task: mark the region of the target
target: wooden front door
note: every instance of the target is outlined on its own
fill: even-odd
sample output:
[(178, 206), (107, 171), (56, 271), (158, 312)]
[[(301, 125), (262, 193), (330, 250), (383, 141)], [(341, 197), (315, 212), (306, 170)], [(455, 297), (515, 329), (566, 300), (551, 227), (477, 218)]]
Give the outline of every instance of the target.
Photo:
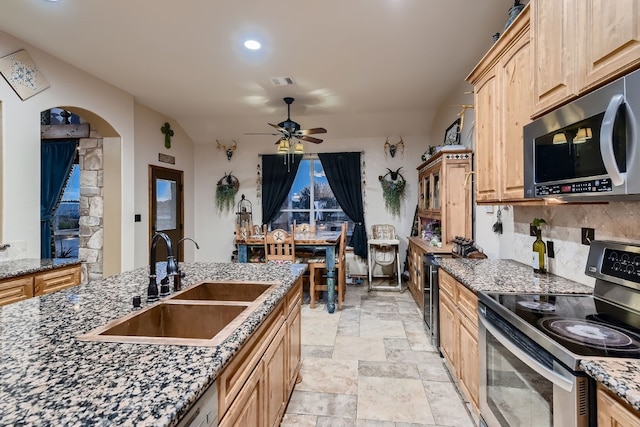
[[(150, 212), (149, 216), (150, 220), (150, 242), (156, 232), (162, 232), (168, 235), (172, 242), (174, 255), (177, 255), (177, 246), (180, 239), (182, 239), (184, 230), (183, 223), (183, 216), (184, 212), (183, 201), (183, 172), (151, 165), (149, 169), (150, 181)], [(157, 243), (156, 260), (161, 261), (166, 260), (167, 254), (163, 241)], [(184, 258), (180, 250), (180, 258)]]

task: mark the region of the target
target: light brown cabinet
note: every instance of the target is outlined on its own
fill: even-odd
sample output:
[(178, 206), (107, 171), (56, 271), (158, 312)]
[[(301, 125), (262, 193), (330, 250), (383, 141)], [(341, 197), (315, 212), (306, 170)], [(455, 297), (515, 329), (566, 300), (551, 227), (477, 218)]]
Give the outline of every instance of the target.
[(502, 201), (516, 202), (524, 200), (523, 161), (523, 126), (529, 123), (532, 110), (532, 79), (529, 28), (529, 7), (525, 7), (523, 11), (466, 79), (474, 85), (476, 126), (475, 130), (476, 190), (476, 202), (481, 203), (494, 203)]
[(629, 405), (612, 395), (608, 390), (604, 389), (602, 385), (598, 384), (597, 399), (597, 423), (598, 427), (640, 427), (640, 418), (637, 411), (630, 408)]
[(220, 426), (257, 427), (271, 427), (279, 425), (284, 413), (285, 408), (299, 372), (301, 356), (300, 335), (301, 329), (300, 316), (302, 293), (302, 279), (300, 278), (287, 294), (283, 300), (269, 316), (219, 375), (216, 382), (218, 389), (218, 417)]
[(536, 117), (640, 66), (640, 0), (531, 0), (531, 34), (534, 56), (534, 101), (533, 116)]
[(471, 171), (471, 150), (460, 150), (456, 151), (440, 151), (418, 167), (419, 185), (418, 213), (419, 219), (418, 230), (420, 236), (423, 229), (427, 229), (440, 237), (443, 247), (450, 247), (453, 239), (456, 235), (471, 236), (471, 186), (469, 178)]
[(71, 265), (39, 273), (25, 275), (2, 280), (0, 282), (0, 305), (4, 305), (8, 304), (36, 296), (43, 295), (80, 284), (81, 278), (81, 269), (80, 265)]
[(423, 293), (424, 295), (424, 276), (423, 259), (425, 252), (417, 237), (409, 237), (408, 254), (409, 278), (408, 284), (408, 288), (416, 303), (420, 307), (421, 311), (424, 307)]
[(440, 296), (439, 314), (440, 326), (440, 349), (462, 393), (475, 410), (479, 414), (479, 373), (478, 340), (477, 296), (445, 271), (440, 268), (439, 272)]

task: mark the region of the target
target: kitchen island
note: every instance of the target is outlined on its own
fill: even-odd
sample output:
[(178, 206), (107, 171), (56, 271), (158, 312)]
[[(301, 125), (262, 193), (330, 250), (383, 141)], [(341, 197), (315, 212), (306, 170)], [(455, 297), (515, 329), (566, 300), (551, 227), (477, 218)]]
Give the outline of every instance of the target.
[(276, 281), (281, 283), (250, 316), (219, 345), (210, 347), (194, 346), (133, 344), (78, 341), (77, 336), (131, 312), (133, 296), (140, 295), (145, 306), (149, 267), (142, 268), (83, 285), (9, 305), (0, 308), (0, 343), (2, 347), (0, 362), (0, 425), (116, 425), (167, 426), (176, 425), (217, 377), (283, 298), (305, 270), (307, 266), (294, 264), (282, 265), (215, 263), (180, 264), (186, 276), (183, 280), (184, 287), (205, 280), (271, 282)]

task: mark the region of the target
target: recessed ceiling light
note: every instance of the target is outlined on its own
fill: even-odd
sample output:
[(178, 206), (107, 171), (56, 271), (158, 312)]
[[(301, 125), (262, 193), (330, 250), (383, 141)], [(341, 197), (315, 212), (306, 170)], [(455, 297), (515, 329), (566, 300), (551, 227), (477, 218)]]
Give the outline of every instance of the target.
[(247, 40), (244, 42), (244, 46), (248, 49), (253, 50), (257, 50), (261, 48), (261, 44), (258, 41), (254, 40)]

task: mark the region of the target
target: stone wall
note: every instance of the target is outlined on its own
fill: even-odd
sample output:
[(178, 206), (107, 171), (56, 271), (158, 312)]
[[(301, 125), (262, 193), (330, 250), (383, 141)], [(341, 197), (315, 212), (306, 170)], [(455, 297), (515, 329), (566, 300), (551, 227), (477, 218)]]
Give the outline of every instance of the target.
[(103, 226), (104, 222), (103, 195), (103, 139), (92, 130), (90, 137), (80, 139), (79, 144), (80, 190), (79, 208), (80, 212), (79, 229), (79, 257), (83, 261), (83, 283), (101, 279), (103, 275), (102, 263), (103, 259)]

